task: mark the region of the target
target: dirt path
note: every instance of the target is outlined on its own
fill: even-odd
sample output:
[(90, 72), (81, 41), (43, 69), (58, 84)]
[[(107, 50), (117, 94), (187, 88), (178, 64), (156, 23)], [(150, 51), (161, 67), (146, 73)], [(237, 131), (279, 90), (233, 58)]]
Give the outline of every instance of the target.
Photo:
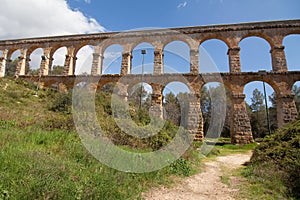
[[(230, 177), (231, 172), (239, 167), (250, 159), (251, 155), (250, 152), (247, 154), (236, 154), (225, 156), (219, 157), (214, 161), (205, 162), (203, 172), (190, 177), (186, 178), (181, 181), (176, 185), (170, 188), (162, 187), (153, 189), (144, 194), (143, 196), (145, 200), (205, 200), (210, 200), (214, 199), (219, 200), (227, 200), (234, 199), (234, 197), (238, 192), (238, 185), (242, 181), (235, 177)], [(228, 178), (228, 184), (223, 183), (221, 179), (222, 176)]]

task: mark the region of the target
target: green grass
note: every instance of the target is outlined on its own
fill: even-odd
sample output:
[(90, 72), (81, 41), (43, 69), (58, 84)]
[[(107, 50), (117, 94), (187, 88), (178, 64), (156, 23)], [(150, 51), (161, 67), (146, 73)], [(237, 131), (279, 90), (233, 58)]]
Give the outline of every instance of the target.
[(218, 145), (215, 146), (216, 149), (220, 150), (220, 151), (223, 155), (227, 154), (236, 153), (246, 153), (252, 150), (254, 150), (257, 145), (256, 143), (252, 143), (250, 144), (246, 144), (238, 145), (228, 144), (220, 146)]
[(33, 129), (21, 129), (17, 127), (0, 128), (0, 161), (0, 199), (8, 196), (14, 199), (114, 199), (139, 199), (141, 192), (152, 186), (160, 184), (167, 184), (171, 182), (170, 175), (174, 174), (186, 176), (190, 175), (191, 167), (183, 158), (177, 161), (170, 166), (155, 172), (140, 174), (121, 172), (110, 168), (102, 164), (90, 155), (82, 145), (79, 138), (76, 133), (72, 132), (58, 131), (45, 131)]

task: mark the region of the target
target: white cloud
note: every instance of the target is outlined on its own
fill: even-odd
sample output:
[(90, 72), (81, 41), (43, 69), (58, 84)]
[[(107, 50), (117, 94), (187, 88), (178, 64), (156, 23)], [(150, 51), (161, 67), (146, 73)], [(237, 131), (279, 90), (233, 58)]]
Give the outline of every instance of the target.
[[(90, 17), (86, 17), (83, 13), (78, 10), (72, 10), (67, 3), (66, 0), (27, 0), (21, 3), (20, 0), (1, 0), (0, 25), (0, 40), (10, 39), (14, 39), (30, 37), (50, 36), (72, 34), (78, 34), (91, 33), (104, 32), (105, 28), (98, 23), (96, 19)], [(90, 55), (93, 49), (87, 47), (78, 53), (77, 57), (79, 58), (76, 67), (76, 72), (79, 73), (87, 71), (90, 71), (91, 63)], [(38, 68), (41, 58), (42, 52), (33, 52), (31, 55), (31, 60), (30, 64), (32, 68)], [(63, 65), (66, 50), (61, 49), (54, 58), (54, 64), (58, 64)], [(13, 58), (14, 58), (21, 53), (19, 51), (14, 53)], [(92, 0), (85, 0), (86, 3), (90, 3)], [(87, 67), (82, 67), (83, 63)]]
[[(71, 34), (88, 33), (102, 32), (106, 29), (102, 26), (93, 18), (86, 17), (83, 13), (78, 10), (72, 10), (67, 4), (66, 0), (27, 0), (21, 3), (19, 0), (1, 0), (0, 25), (0, 40), (7, 39), (11, 39), (29, 37), (47, 36)], [(89, 4), (91, 0), (84, 0)]]
[(91, 0), (84, 0), (86, 4), (87, 3), (90, 4), (91, 2)]
[(186, 7), (188, 3), (187, 2), (187, 1), (180, 3), (177, 7), (178, 9)]

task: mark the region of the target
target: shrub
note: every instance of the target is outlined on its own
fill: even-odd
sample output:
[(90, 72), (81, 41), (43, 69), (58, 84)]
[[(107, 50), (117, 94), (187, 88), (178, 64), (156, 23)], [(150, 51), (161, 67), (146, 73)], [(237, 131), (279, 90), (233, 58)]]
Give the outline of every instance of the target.
[(295, 122), (278, 131), (272, 135), (264, 139), (262, 143), (256, 148), (253, 155), (251, 159), (251, 171), (254, 176), (265, 179), (267, 181), (271, 184), (272, 189), (276, 190), (280, 193), (282, 189), (281, 185), (284, 185), (285, 189), (284, 193), (288, 196), (295, 196), (296, 198), (300, 198), (300, 120)]
[(192, 167), (190, 162), (182, 158), (181, 158), (177, 160), (172, 163), (169, 167), (172, 174), (175, 174), (185, 176), (190, 176), (192, 172)]
[(64, 113), (71, 113), (72, 97), (72, 92), (70, 91), (66, 93), (56, 93), (56, 94), (53, 99), (51, 103), (50, 102), (49, 110), (57, 112), (58, 111)]

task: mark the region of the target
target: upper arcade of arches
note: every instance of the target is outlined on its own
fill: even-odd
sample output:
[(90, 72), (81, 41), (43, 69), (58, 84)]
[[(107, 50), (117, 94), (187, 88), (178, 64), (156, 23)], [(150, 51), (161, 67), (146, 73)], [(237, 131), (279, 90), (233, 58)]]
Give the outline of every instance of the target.
[[(292, 34), (300, 34), (300, 20), (286, 20), (284, 21), (276, 21), (249, 23), (192, 27), (188, 27), (165, 29), (159, 29), (136, 31), (104, 33), (48, 37), (0, 41), (0, 51), (3, 52), (1, 56), (1, 67), (5, 66), (4, 62), (9, 62), (11, 55), (14, 51), (19, 49), (21, 51), (20, 60), (20, 68), (23, 69), (32, 52), (38, 48), (43, 49), (45, 59), (41, 63), (42, 74), (47, 75), (49, 74), (47, 69), (51, 63), (54, 52), (61, 47), (67, 47), (67, 54), (64, 63), (64, 75), (73, 75), (76, 70), (76, 55), (85, 45), (91, 45), (95, 50), (93, 60), (92, 74), (100, 71), (96, 68), (102, 68), (96, 62), (104, 53), (109, 46), (116, 44), (120, 45), (123, 49), (121, 74), (127, 74), (129, 71), (124, 70), (125, 67), (130, 68), (132, 52), (137, 45), (145, 42), (151, 44), (154, 50), (154, 74), (160, 74), (164, 73), (163, 67), (164, 51), (165, 46), (174, 41), (181, 41), (189, 47), (190, 55), (190, 68), (189, 72), (195, 74), (199, 73), (199, 45), (210, 39), (217, 39), (223, 41), (228, 47), (229, 72), (241, 72), (240, 55), (240, 49), (239, 44), (244, 39), (253, 36), (259, 37), (265, 39), (271, 47), (272, 72), (283, 72), (288, 71), (283, 42), (284, 38)], [(17, 75), (25, 75), (21, 73)], [(0, 69), (1, 72), (5, 70)]]

